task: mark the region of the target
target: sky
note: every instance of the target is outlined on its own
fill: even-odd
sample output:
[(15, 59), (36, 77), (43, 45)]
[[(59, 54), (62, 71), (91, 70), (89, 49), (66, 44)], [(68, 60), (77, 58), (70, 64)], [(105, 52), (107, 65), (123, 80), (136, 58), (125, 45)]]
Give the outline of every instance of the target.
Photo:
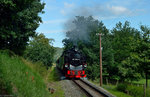
[(141, 28), (140, 27), (140, 25), (145, 25), (149, 27), (150, 27), (150, 8), (149, 3), (150, 5), (150, 0), (42, 0), (40, 1), (46, 3), (44, 10), (46, 12), (43, 14), (38, 14), (41, 16), (43, 23), (41, 23), (39, 27), (36, 31), (39, 33), (43, 33), (47, 38), (51, 38), (55, 40), (53, 43), (53, 46), (56, 47), (63, 47), (63, 45), (62, 40), (66, 38), (65, 31), (66, 33), (65, 27), (65, 23), (70, 20), (72, 20), (76, 17), (74, 16), (86, 16), (84, 17), (93, 16), (95, 20), (96, 19), (103, 22), (106, 27), (111, 31), (119, 21), (123, 23), (126, 21), (129, 21), (131, 26), (137, 29)]

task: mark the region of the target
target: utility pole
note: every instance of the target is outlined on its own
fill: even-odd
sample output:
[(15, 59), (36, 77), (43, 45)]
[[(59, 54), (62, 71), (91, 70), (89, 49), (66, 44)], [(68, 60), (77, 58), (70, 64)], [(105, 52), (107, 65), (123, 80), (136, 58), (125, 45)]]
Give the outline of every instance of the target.
[(103, 83), (102, 72), (102, 55), (101, 42), (101, 36), (104, 34), (98, 33), (95, 35), (99, 35), (100, 47), (100, 85), (101, 87)]

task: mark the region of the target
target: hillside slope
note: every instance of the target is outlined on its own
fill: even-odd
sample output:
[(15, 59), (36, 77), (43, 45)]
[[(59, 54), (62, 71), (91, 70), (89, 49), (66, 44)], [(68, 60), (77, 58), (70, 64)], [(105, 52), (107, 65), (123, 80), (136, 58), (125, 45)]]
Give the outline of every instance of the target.
[(43, 79), (42, 78), (38, 73), (33, 70), (22, 61), (20, 57), (16, 56), (9, 56), (9, 53), (5, 51), (0, 51), (0, 95), (9, 94), (13, 95), (17, 95), (19, 97), (49, 97), (50, 95), (48, 91), (47, 89), (46, 91), (46, 86)]
[(63, 49), (64, 48), (55, 47), (56, 51), (56, 53), (54, 57), (54, 62), (56, 62), (58, 58), (62, 55)]

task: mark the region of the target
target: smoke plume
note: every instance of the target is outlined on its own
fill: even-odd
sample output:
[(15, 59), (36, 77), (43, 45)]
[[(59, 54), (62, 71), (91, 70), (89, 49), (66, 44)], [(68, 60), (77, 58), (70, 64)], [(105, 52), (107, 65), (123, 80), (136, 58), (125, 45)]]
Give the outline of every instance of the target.
[(89, 43), (90, 41), (90, 32), (97, 29), (98, 27), (98, 20), (96, 20), (91, 16), (87, 17), (81, 16), (77, 16), (73, 19), (69, 20), (68, 21), (65, 25), (65, 28), (67, 32), (66, 33), (66, 37), (67, 37), (72, 41), (74, 45), (77, 45), (77, 42), (80, 41), (84, 42), (85, 43)]

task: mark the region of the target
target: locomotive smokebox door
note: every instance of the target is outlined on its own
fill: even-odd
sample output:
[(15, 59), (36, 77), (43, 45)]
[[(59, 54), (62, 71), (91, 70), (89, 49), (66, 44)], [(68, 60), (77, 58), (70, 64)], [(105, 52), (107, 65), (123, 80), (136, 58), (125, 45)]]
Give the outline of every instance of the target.
[(75, 71), (75, 75), (78, 75), (78, 71)]

